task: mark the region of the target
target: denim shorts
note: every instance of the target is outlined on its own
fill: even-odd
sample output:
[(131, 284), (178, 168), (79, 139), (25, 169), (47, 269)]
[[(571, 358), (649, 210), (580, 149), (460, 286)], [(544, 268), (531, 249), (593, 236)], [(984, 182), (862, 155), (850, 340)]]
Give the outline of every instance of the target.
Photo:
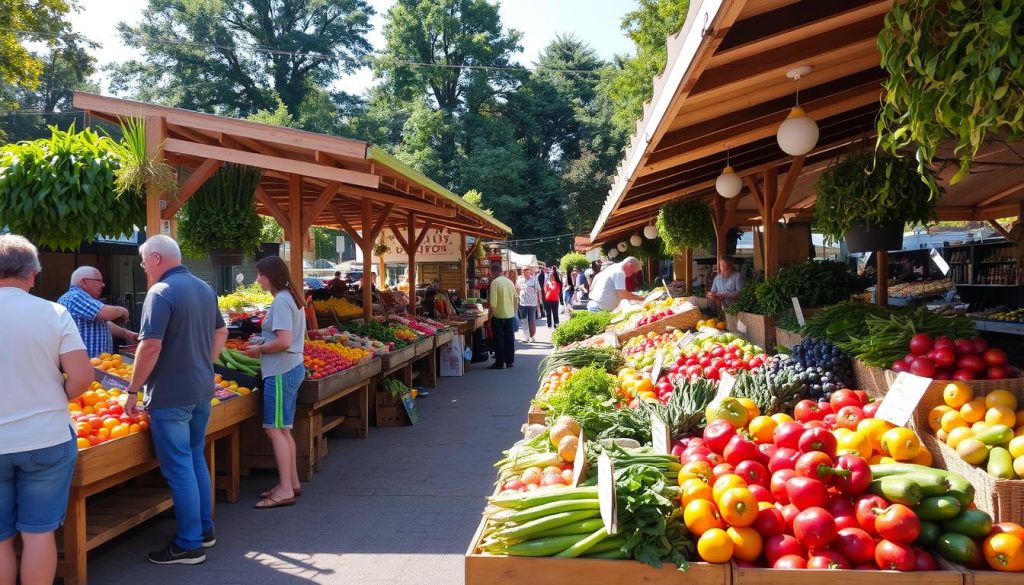
[(19, 532), (32, 534), (52, 532), (61, 526), (65, 517), (70, 486), (77, 456), (77, 443), (73, 438), (63, 444), (27, 451), (0, 455), (0, 541), (7, 540)]
[(295, 414), (298, 390), (305, 377), (305, 366), (301, 364), (286, 373), (264, 378), (263, 389), (263, 428), (292, 428)]

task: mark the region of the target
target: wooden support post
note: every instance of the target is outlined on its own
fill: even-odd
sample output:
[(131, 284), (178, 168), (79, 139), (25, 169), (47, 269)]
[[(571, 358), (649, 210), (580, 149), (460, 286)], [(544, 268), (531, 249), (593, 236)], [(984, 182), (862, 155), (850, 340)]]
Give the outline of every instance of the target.
[(286, 235), (289, 242), (289, 259), (290, 279), (297, 287), (301, 287), (303, 282), (303, 254), (304, 240), (302, 216), (303, 209), (302, 198), (302, 176), (289, 174), (288, 187), (289, 206), (288, 210), (289, 220), (289, 230)]
[[(146, 156), (157, 161), (163, 159), (163, 146), (167, 138), (167, 130), (165, 118), (157, 116), (148, 116), (145, 121)], [(151, 183), (146, 187), (146, 236), (153, 236), (161, 233), (160, 226), (162, 218), (160, 204), (167, 194), (162, 191), (158, 186)]]
[(876, 268), (877, 276), (876, 299), (879, 306), (888, 306), (888, 251), (876, 251)]
[(464, 299), (468, 297), (468, 272), (467, 237), (465, 233), (459, 233), (459, 240), (460, 262), (460, 293), (462, 298)]
[(383, 256), (378, 257), (378, 281), (377, 285), (379, 289), (385, 288), (386, 282), (386, 266), (385, 261)]
[(372, 231), (372, 211), (370, 199), (364, 199), (362, 202), (362, 217), (361, 221), (362, 235), (363, 268), (362, 283), (362, 292), (363, 314), (364, 318), (368, 319), (372, 317), (372, 249), (374, 245), (374, 241)]
[(778, 256), (778, 219), (774, 211), (778, 193), (777, 169), (773, 167), (763, 171), (763, 184), (764, 208), (767, 213), (762, 219), (764, 228), (764, 264), (765, 278), (776, 276), (779, 267)]
[(415, 315), (417, 297), (416, 292), (416, 250), (418, 246), (415, 224), (415, 212), (408, 212), (406, 237), (409, 245), (407, 247), (408, 263), (409, 299), (409, 316)]
[(692, 249), (687, 248), (683, 253), (683, 279), (685, 283), (684, 293), (688, 296), (693, 294), (692, 285), (693, 276), (692, 273)]

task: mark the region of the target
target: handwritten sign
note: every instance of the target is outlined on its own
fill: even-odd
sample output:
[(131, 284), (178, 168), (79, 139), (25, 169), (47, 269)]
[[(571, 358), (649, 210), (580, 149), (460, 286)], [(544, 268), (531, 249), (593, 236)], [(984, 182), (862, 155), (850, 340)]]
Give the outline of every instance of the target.
[(652, 412), (651, 417), (652, 447), (658, 454), (671, 454), (671, 437), (670, 432), (665, 422), (656, 414)]
[(587, 462), (586, 460), (585, 441), (584, 435), (581, 429), (578, 438), (578, 442), (573, 465), (573, 471), (571, 487), (577, 487), (585, 474)]
[(745, 334), (748, 330), (747, 326), (746, 325), (742, 320), (743, 319), (738, 319), (737, 322), (737, 329), (740, 333), (744, 333)]
[(914, 411), (933, 380), (904, 372), (900, 372), (890, 387), (877, 411), (875, 416), (898, 426), (903, 426), (909, 421)]
[(941, 255), (935, 248), (931, 248), (929, 254), (931, 259), (941, 271), (945, 275), (949, 274), (950, 266)]
[(617, 517), (614, 472), (612, 461), (606, 452), (602, 452), (598, 459), (598, 491), (600, 512), (606, 531), (611, 535), (617, 534)]
[(663, 366), (664, 358), (664, 352), (660, 349), (656, 355), (651, 373), (651, 377), (652, 383), (656, 384), (660, 375)]
[(718, 387), (716, 395), (716, 399), (730, 396), (733, 389), (736, 383), (736, 378), (730, 374), (722, 370), (718, 383)]
[(795, 295), (791, 299), (794, 309), (796, 317), (798, 323), (802, 328), (805, 324), (805, 320), (799, 300)]
[(683, 336), (677, 344), (679, 348), (684, 348), (691, 343), (698, 337), (698, 333), (695, 331), (689, 331)]

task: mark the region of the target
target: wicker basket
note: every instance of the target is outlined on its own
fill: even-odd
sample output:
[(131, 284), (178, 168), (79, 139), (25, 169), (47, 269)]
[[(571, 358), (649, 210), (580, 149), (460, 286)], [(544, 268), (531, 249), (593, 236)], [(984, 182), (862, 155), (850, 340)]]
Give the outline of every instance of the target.
[(607, 330), (615, 334), (621, 344), (632, 338), (641, 335), (646, 335), (651, 332), (658, 334), (674, 329), (693, 329), (699, 321), (704, 318), (699, 309), (691, 305), (688, 309), (680, 311), (673, 315), (645, 325), (622, 331), (615, 330), (614, 325)]
[(870, 366), (857, 359), (853, 359), (853, 364), (854, 374), (857, 386), (868, 393), (871, 397), (877, 399), (882, 397), (888, 392), (889, 382), (886, 378), (884, 369), (877, 367)]
[[(1005, 480), (995, 478), (982, 469), (964, 462), (956, 452), (936, 437), (927, 423), (929, 414), (934, 407), (944, 404), (942, 393), (949, 381), (936, 380), (929, 386), (914, 412), (910, 424), (922, 439), (922, 444), (930, 451), (937, 466), (962, 475), (976, 487), (975, 503), (977, 507), (991, 514), (996, 521), (1006, 521), (1024, 523), (1024, 480)], [(996, 389), (1004, 389), (1012, 392), (1024, 405), (1024, 377), (1002, 380), (979, 380), (969, 382), (976, 397), (982, 397)], [(891, 384), (897, 373), (886, 370), (885, 377)]]

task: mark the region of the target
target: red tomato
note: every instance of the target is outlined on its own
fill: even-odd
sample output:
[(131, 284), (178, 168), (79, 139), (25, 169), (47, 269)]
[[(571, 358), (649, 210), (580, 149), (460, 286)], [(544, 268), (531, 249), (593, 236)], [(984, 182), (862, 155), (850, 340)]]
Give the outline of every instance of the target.
[(818, 507), (811, 507), (800, 512), (793, 521), (793, 534), (802, 545), (812, 550), (818, 550), (824, 548), (836, 538), (837, 529), (833, 518), (825, 509)]
[(961, 355), (956, 362), (956, 368), (959, 370), (970, 370), (976, 374), (983, 371), (985, 368), (985, 364), (981, 357), (977, 354), (972, 353)]
[(801, 510), (806, 510), (810, 508), (820, 508), (826, 505), (828, 500), (828, 488), (822, 481), (815, 479), (797, 476), (790, 479), (786, 482), (786, 492), (791, 503)]
[(840, 553), (829, 550), (813, 552), (807, 562), (807, 569), (814, 569), (846, 570), (850, 569), (850, 564)]
[(839, 428), (845, 428), (851, 430), (856, 430), (857, 426), (865, 417), (864, 412), (860, 406), (845, 406), (839, 409), (836, 416), (836, 426)]
[(933, 351), (933, 360), (938, 368), (948, 368), (954, 365), (956, 359), (956, 355), (953, 348), (941, 348)]
[(881, 569), (885, 570), (908, 571), (913, 571), (916, 566), (916, 555), (913, 547), (906, 544), (896, 543), (886, 540), (881, 540), (877, 545), (875, 551), (875, 557), (876, 565)]
[(774, 566), (777, 561), (783, 557), (790, 555), (799, 556), (802, 560), (806, 555), (806, 551), (802, 545), (798, 542), (794, 536), (787, 534), (782, 534), (769, 537), (765, 540), (764, 547), (764, 556), (769, 566)]
[[(798, 422), (792, 421), (788, 421), (777, 425), (773, 432), (773, 442), (778, 448), (787, 447), (793, 449), (798, 449), (799, 438), (805, 429), (804, 425)], [(801, 401), (810, 403), (814, 408), (818, 408), (812, 401)], [(805, 408), (811, 408), (810, 405)]]
[(854, 514), (849, 514), (847, 515), (835, 516), (834, 519), (838, 530), (849, 528), (859, 528), (859, 524)]
[(796, 517), (800, 513), (800, 509), (790, 503), (780, 508), (780, 510), (786, 523), (786, 529), (788, 533), (792, 533), (793, 529), (793, 523)]
[(934, 346), (935, 349), (949, 348), (955, 350), (955, 344), (953, 339), (947, 336), (940, 336), (935, 339)]
[(783, 534), (787, 528), (787, 523), (781, 511), (776, 507), (759, 509), (758, 515), (752, 526), (764, 539)]
[(773, 473), (770, 483), (770, 490), (776, 501), (782, 504), (787, 504), (790, 502), (786, 487), (788, 480), (796, 476), (796, 472), (791, 469), (781, 469)]
[(896, 361), (891, 365), (891, 369), (896, 373), (909, 372), (910, 368), (909, 364), (905, 360), (901, 359)]
[(983, 338), (980, 337), (972, 339), (973, 351), (978, 354), (982, 354), (989, 349), (989, 343)]
[(785, 469), (794, 469), (800, 455), (799, 451), (791, 448), (779, 448), (770, 459), (768, 467), (770, 472), (774, 474), (776, 472)]
[(761, 452), (759, 451), (755, 442), (742, 436), (737, 434), (730, 439), (722, 453), (726, 461), (734, 465), (738, 465), (747, 460), (758, 460), (761, 456)]
[(871, 535), (862, 529), (858, 528), (842, 528), (837, 533), (837, 537), (832, 546), (853, 564), (866, 563), (870, 562), (874, 560), (875, 542)]
[(831, 485), (833, 476), (829, 473), (832, 469), (833, 463), (832, 458), (823, 452), (819, 451), (811, 451), (801, 455), (797, 461), (794, 469), (799, 476), (812, 478), (820, 480), (827, 485)]
[(990, 366), (985, 373), (985, 378), (989, 380), (996, 380), (1011, 378), (1008, 368), (1001, 366)]
[[(836, 428), (837, 416), (836, 414), (832, 414), (830, 413), (825, 416), (821, 422), (826, 429), (832, 430)], [(812, 422), (817, 422), (816, 420)]]
[(965, 369), (958, 369), (953, 372), (952, 379), (956, 380), (965, 381), (970, 381), (976, 379), (976, 374), (973, 370)]
[(920, 521), (914, 512), (906, 506), (901, 504), (893, 504), (877, 515), (875, 521), (875, 528), (878, 535), (882, 538), (896, 543), (909, 544), (918, 538), (921, 526)]
[(830, 457), (836, 457), (837, 441), (834, 435), (826, 429), (811, 428), (805, 431), (800, 437), (798, 444), (798, 449), (803, 453), (814, 451), (821, 451), (825, 453)]
[(857, 519), (862, 529), (873, 536), (877, 536), (877, 531), (875, 525), (877, 513), (874, 511), (887, 508), (889, 503), (883, 498), (877, 495), (871, 494), (865, 494), (858, 497), (854, 500), (854, 505)]
[(834, 412), (838, 413), (843, 407), (850, 406), (860, 407), (863, 403), (862, 398), (852, 390), (843, 388), (833, 393), (830, 399), (830, 403)]
[(821, 410), (819, 404), (811, 400), (805, 399), (797, 403), (794, 409), (794, 414), (797, 421), (804, 422), (815, 420), (820, 420), (826, 415)]
[(735, 470), (733, 465), (729, 463), (722, 463), (713, 467), (712, 472), (712, 477), (709, 483), (713, 483), (719, 478), (725, 475), (733, 474)]
[(775, 499), (768, 488), (764, 486), (756, 484), (750, 484), (747, 489), (753, 494), (758, 502), (774, 503)]
[(840, 494), (830, 494), (829, 500), (824, 507), (834, 518), (836, 517), (854, 515), (855, 511), (854, 507), (850, 499)]
[(786, 555), (775, 562), (772, 566), (773, 569), (806, 569), (808, 568), (806, 559), (802, 556), (794, 555)]
[(837, 457), (835, 467), (845, 473), (841, 473), (834, 478), (834, 485), (842, 494), (849, 497), (861, 495), (869, 489), (872, 479), (872, 475), (870, 467), (866, 460), (856, 455), (844, 454)]
[(862, 410), (864, 414), (865, 418), (874, 418), (880, 405), (880, 401), (878, 402), (872, 402), (865, 405)]
[(910, 373), (923, 377), (930, 378), (934, 378), (936, 371), (936, 367), (934, 362), (926, 357), (918, 357), (910, 364)]
[(835, 412), (830, 403), (827, 401), (822, 400), (817, 403), (819, 410), (822, 414), (822, 419), (829, 414), (834, 414)]
[(863, 390), (852, 390), (858, 397), (860, 401), (860, 406), (862, 407), (867, 404), (871, 402), (871, 399), (867, 392)]
[(910, 341), (909, 346), (911, 353), (916, 356), (923, 356), (933, 349), (934, 345), (934, 342), (930, 335), (926, 333), (920, 333), (913, 336)]
[(915, 559), (915, 571), (934, 571), (938, 570), (938, 565), (935, 559), (930, 553), (919, 547), (914, 547)]
[(735, 468), (735, 472), (746, 480), (749, 485), (757, 485), (767, 487), (770, 480), (770, 476), (767, 468), (760, 462), (752, 459), (748, 459), (737, 464)]
[(716, 453), (723, 453), (728, 442), (737, 434), (736, 430), (731, 423), (724, 419), (718, 419), (706, 426), (703, 434), (703, 438), (707, 446)]

